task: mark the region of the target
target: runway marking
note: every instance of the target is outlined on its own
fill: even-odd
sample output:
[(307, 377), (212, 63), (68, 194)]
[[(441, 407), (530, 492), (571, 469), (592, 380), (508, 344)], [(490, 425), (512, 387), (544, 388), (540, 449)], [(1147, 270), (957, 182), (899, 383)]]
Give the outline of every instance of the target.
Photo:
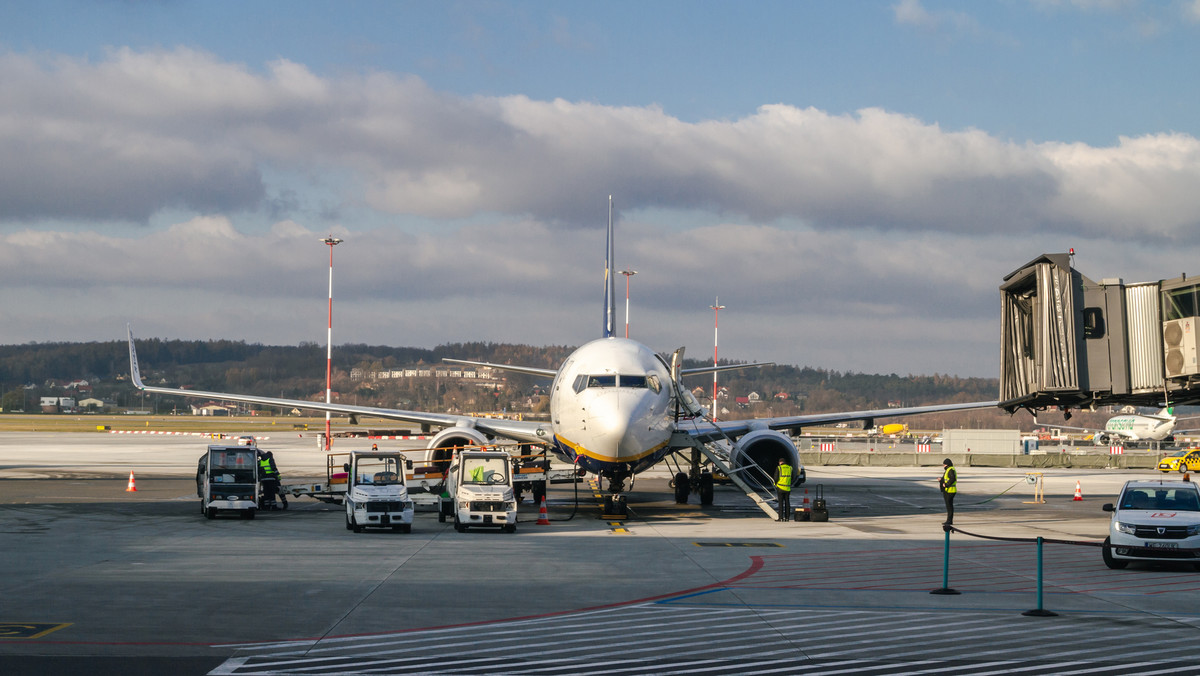
[(694, 545), (700, 547), (755, 547), (778, 548), (782, 548), (784, 545), (777, 543), (755, 542), (693, 542)]
[[(211, 675), (380, 673), (592, 675), (661, 673), (680, 674), (740, 673), (904, 674), (1105, 673), (1196, 673), (1199, 668), (1182, 662), (1176, 647), (1194, 642), (1195, 630), (1168, 618), (1139, 616), (1119, 618), (1099, 613), (1059, 617), (1052, 628), (1016, 614), (971, 610), (948, 612), (942, 609), (906, 611), (899, 621), (896, 608), (832, 609), (777, 608), (747, 605), (719, 609), (682, 603), (647, 603), (541, 618), (389, 634), (308, 641), (291, 645), (244, 646)], [(1052, 641), (1030, 641), (1031, 632), (1053, 631)], [(947, 657), (947, 644), (954, 645), (953, 657)], [(1118, 630), (1123, 640), (1111, 640)]]
[(48, 634), (71, 625), (73, 623), (32, 623), (10, 622), (0, 622), (0, 639), (33, 639), (40, 638)]

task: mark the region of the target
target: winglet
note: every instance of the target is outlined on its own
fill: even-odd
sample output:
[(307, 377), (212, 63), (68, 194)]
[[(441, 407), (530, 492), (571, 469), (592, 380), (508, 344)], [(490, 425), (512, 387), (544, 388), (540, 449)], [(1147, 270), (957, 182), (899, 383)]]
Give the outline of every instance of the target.
[(145, 387), (140, 377), (140, 375), (134, 340), (132, 333), (131, 325), (127, 323), (127, 328), (129, 347), (131, 378), (134, 386), (140, 390), (144, 390)]

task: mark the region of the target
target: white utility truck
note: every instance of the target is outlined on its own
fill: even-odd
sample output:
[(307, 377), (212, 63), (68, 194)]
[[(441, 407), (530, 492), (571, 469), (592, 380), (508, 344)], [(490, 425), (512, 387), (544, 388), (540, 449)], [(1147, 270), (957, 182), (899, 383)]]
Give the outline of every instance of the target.
[(207, 518), (212, 519), (221, 511), (237, 511), (242, 519), (254, 519), (257, 510), (260, 482), (257, 449), (253, 447), (237, 446), (211, 445), (205, 454), (199, 458), (196, 479), (201, 511)]
[(406, 470), (412, 468), (412, 462), (401, 453), (389, 451), (355, 451), (350, 453), (350, 461), (343, 466), (347, 476), (347, 486), (344, 500), (346, 511), (346, 528), (357, 533), (368, 527), (390, 528), (405, 533), (411, 532), (414, 512), (414, 502), (410, 499), (405, 481)]
[(508, 452), (495, 450), (464, 450), (457, 453), (447, 471), (445, 489), (439, 509), (439, 522), (453, 516), (455, 529), (461, 533), (470, 527), (498, 527), (509, 533), (515, 532), (517, 519), (517, 504), (513, 489), (512, 458)]

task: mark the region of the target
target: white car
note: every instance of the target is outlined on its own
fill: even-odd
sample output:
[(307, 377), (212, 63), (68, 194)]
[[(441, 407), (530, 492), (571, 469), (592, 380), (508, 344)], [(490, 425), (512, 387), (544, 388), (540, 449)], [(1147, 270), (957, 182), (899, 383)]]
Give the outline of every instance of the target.
[(1118, 503), (1103, 504), (1104, 511), (1111, 512), (1110, 534), (1102, 551), (1104, 563), (1111, 569), (1125, 568), (1130, 561), (1153, 561), (1192, 562), (1200, 570), (1200, 489), (1190, 481), (1140, 481), (1127, 481), (1122, 489)]

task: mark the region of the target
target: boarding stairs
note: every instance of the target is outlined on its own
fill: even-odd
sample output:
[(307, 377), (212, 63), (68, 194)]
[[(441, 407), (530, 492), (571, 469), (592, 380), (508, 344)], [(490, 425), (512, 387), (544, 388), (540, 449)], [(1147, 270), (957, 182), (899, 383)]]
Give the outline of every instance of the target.
[(716, 440), (705, 443), (684, 432), (674, 432), (671, 442), (673, 447), (679, 448), (688, 447), (693, 448), (709, 459), (715, 467), (733, 482), (768, 516), (775, 520), (779, 518), (778, 512), (768, 499), (764, 499), (750, 484), (742, 474), (747, 473), (757, 473), (763, 475), (760, 479), (766, 478), (765, 485), (770, 485), (773, 481), (755, 464), (735, 470), (732, 466), (730, 456), (732, 445), (728, 440)]

